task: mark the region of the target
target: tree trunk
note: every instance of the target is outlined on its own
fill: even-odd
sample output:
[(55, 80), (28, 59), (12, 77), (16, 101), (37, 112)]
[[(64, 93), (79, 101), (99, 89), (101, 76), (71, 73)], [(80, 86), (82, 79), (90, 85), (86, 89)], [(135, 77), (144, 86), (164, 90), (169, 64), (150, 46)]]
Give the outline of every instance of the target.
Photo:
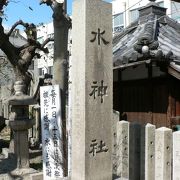
[(54, 61), (53, 76), (54, 82), (55, 84), (59, 84), (60, 88), (63, 90), (67, 89), (67, 53), (68, 35), (68, 29), (69, 29), (66, 24), (64, 26), (61, 22), (61, 24), (55, 20), (54, 21)]
[[(63, 158), (63, 167), (62, 167), (64, 172), (63, 177), (67, 176), (68, 171), (68, 167), (67, 152), (66, 123), (66, 106), (67, 102), (66, 100), (67, 86), (68, 76), (67, 71), (67, 67), (68, 61), (67, 63), (68, 53), (67, 49), (68, 43), (68, 31), (70, 27), (70, 22), (64, 14), (63, 11), (62, 7), (58, 6), (58, 8), (54, 9), (53, 19), (54, 27), (54, 55), (53, 74), (53, 78), (54, 84), (58, 84), (61, 90), (61, 101), (62, 121), (62, 129), (63, 133), (62, 142), (63, 150), (62, 154), (64, 155)], [(65, 2), (64, 7), (66, 4)]]

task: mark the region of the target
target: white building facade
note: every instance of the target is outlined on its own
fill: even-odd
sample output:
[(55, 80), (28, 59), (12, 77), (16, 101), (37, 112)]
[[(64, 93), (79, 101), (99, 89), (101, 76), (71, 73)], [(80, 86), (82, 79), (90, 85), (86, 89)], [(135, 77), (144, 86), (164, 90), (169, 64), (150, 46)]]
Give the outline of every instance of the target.
[[(129, 25), (134, 21), (138, 19), (139, 15), (139, 11), (137, 10), (146, 5), (151, 1), (148, 0), (114, 0), (112, 1), (113, 9), (113, 32), (114, 34), (121, 31), (121, 30)], [(180, 3), (169, 0), (156, 0), (156, 3), (160, 4), (158, 5), (167, 8), (167, 15), (175, 20), (180, 22)]]
[[(54, 43), (55, 42), (51, 41), (44, 47), (47, 47), (49, 51), (50, 52), (46, 54), (43, 52), (41, 51), (37, 53), (39, 53), (41, 57), (40, 58), (35, 60), (35, 70), (37, 71), (36, 74), (38, 74), (40, 76), (46, 74), (46, 73), (51, 74), (53, 73), (53, 61), (54, 47)], [(44, 23), (38, 25), (37, 28), (37, 40), (41, 43), (42, 43), (48, 38), (52, 38), (54, 37), (54, 33), (53, 22), (45, 24), (42, 24)]]
[[(35, 76), (37, 75), (40, 76), (46, 74), (46, 73), (49, 74), (53, 75), (53, 68), (54, 50), (54, 41), (50, 41), (45, 47), (47, 47), (49, 51), (49, 53), (45, 54), (45, 53), (41, 51), (37, 52), (39, 53), (41, 57), (39, 59), (35, 59), (34, 64)], [(37, 42), (38, 40), (41, 44), (48, 38), (54, 38), (54, 31), (53, 22), (52, 22), (45, 24), (46, 23), (39, 24), (37, 27)], [(70, 56), (71, 54), (71, 47), (72, 43), (71, 36), (71, 29), (69, 30), (68, 41), (68, 50)]]

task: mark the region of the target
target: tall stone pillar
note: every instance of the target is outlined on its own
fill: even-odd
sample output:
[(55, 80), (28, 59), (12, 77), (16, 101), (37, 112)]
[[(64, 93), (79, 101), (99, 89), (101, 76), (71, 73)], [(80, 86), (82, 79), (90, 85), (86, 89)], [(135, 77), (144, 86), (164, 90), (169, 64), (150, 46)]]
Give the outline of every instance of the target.
[(112, 72), (113, 74), (112, 65), (112, 4), (99, 0), (76, 0), (73, 4), (73, 9), (72, 48), (72, 75), (73, 73), (72, 82), (72, 180), (112, 180), (112, 118), (112, 87), (113, 79)]

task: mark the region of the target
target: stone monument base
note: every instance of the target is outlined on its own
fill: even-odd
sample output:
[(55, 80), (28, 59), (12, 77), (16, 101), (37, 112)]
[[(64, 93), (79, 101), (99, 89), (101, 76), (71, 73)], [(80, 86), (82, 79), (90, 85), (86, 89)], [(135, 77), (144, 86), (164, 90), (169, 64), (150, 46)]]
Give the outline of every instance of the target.
[(29, 168), (19, 168), (21, 169), (18, 168), (14, 170), (9, 173), (13, 176), (23, 176), (34, 173), (38, 173), (37, 172), (35, 169)]
[(8, 173), (2, 174), (0, 174), (0, 180), (21, 180), (19, 179), (28, 180), (43, 180), (43, 178), (41, 179), (36, 179), (38, 178), (35, 179), (31, 178), (31, 175), (36, 174), (38, 174), (36, 170), (30, 168), (28, 169), (16, 169)]

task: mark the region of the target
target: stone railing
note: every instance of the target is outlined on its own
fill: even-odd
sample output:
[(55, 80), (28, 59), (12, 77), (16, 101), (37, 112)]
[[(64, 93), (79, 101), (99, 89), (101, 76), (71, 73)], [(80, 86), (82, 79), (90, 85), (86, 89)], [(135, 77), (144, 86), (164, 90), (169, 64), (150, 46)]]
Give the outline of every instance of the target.
[(116, 121), (114, 125), (114, 140), (113, 166), (114, 174), (118, 177), (123, 180), (172, 180), (180, 180), (180, 131), (172, 132), (172, 130), (166, 127), (156, 128), (153, 124), (142, 125), (134, 123), (130, 123), (126, 121)]

